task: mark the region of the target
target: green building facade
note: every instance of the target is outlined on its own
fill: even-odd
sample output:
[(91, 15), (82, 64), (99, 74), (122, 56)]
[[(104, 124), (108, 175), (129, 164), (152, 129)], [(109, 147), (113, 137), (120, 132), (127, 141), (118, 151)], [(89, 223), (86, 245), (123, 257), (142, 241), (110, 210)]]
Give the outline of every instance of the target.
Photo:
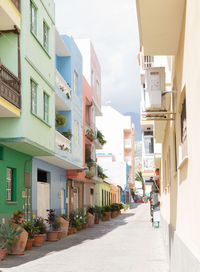
[[(13, 211), (20, 209), (25, 212), (25, 218), (30, 219), (32, 213), (31, 200), (31, 192), (32, 158), (36, 156), (51, 156), (54, 154), (55, 128), (55, 95), (54, 91), (55, 79), (55, 34), (54, 11), (54, 0), (21, 0), (21, 7), (15, 6), (11, 1), (5, 2), (5, 7), (3, 11), (7, 17), (8, 24), (2, 29), (3, 33), (0, 37), (0, 66), (2, 62), (5, 69), (5, 79), (0, 79), (0, 220), (3, 221), (8, 219)], [(21, 23), (17, 31), (14, 25), (16, 20), (21, 19)], [(10, 14), (13, 14), (13, 18), (9, 18)], [(1, 92), (4, 88), (5, 92)], [(7, 96), (3, 95), (7, 92)], [(14, 84), (9, 84), (14, 81)]]

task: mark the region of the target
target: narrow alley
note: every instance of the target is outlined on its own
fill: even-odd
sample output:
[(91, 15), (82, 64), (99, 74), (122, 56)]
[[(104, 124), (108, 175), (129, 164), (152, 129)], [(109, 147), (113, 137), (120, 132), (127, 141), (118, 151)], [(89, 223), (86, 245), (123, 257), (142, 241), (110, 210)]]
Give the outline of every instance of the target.
[(51, 271), (64, 272), (83, 272), (87, 271), (116, 272), (120, 271), (127, 272), (133, 271), (138, 272), (140, 271), (145, 272), (168, 272), (168, 267), (166, 254), (162, 238), (160, 229), (153, 229), (151, 225), (149, 213), (149, 204), (134, 204), (134, 208), (127, 211), (116, 218), (106, 222), (102, 222), (93, 228), (88, 228), (76, 234), (67, 237), (56, 243), (45, 242), (44, 246), (40, 248), (35, 248), (30, 252), (26, 251), (25, 255), (13, 257), (9, 256), (0, 264), (1, 268), (1, 272), (9, 271), (20, 272), (18, 271), (41, 272)]

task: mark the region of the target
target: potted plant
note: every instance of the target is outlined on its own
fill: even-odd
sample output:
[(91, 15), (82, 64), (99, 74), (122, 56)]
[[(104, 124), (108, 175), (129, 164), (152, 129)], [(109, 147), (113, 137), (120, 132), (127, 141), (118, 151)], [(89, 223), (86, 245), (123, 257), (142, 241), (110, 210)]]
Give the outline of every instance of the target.
[(102, 221), (106, 221), (107, 219), (104, 207), (102, 207), (101, 210), (101, 219)]
[(61, 224), (60, 223), (57, 219), (55, 209), (49, 209), (47, 210), (48, 214), (48, 218), (46, 220), (49, 225), (50, 229), (50, 230), (47, 231), (47, 241), (53, 241), (51, 242), (58, 241), (59, 229)]
[(86, 135), (92, 142), (95, 138), (96, 139), (94, 132), (92, 129), (87, 129), (86, 134)]
[(13, 212), (11, 217), (11, 221), (13, 224), (17, 224), (19, 225), (23, 223), (24, 221), (24, 217), (23, 219), (24, 212), (21, 211), (21, 210), (17, 210)]
[(104, 136), (100, 130), (97, 130), (97, 139), (102, 146), (105, 144), (106, 144), (106, 139), (105, 141)]
[(111, 207), (108, 205), (104, 207), (105, 212), (106, 214), (107, 220), (109, 220), (111, 216)]
[(95, 224), (99, 224), (99, 219), (101, 216), (101, 207), (95, 206)]
[(67, 139), (71, 140), (72, 136), (73, 136), (72, 131), (73, 130), (69, 129), (67, 131), (62, 133), (62, 135), (66, 137)]
[(64, 115), (56, 113), (56, 127), (62, 126), (66, 126), (65, 125), (67, 119)]
[(43, 245), (45, 235), (47, 231), (47, 227), (43, 218), (41, 217), (39, 217), (35, 220), (34, 225), (36, 227), (38, 227), (39, 231), (40, 232), (35, 233), (34, 231), (33, 239), (34, 237), (33, 246), (37, 246), (38, 247)]
[(18, 239), (18, 237), (23, 231), (22, 229), (18, 229), (18, 227), (17, 225), (13, 226), (11, 222), (7, 225), (3, 224), (0, 225), (0, 238), (1, 242), (0, 247), (0, 261), (4, 259), (5, 259), (6, 253), (7, 253), (7, 249), (6, 246), (7, 246), (11, 247), (17, 243)]
[(61, 214), (58, 216), (58, 220), (60, 223), (60, 228), (62, 235), (63, 236), (67, 236), (68, 234), (69, 225), (69, 221), (67, 215), (65, 214)]
[(32, 221), (28, 221), (24, 222), (22, 226), (23, 226), (23, 228), (27, 231), (28, 235), (28, 239), (27, 241), (26, 248), (24, 249), (28, 250), (31, 250), (32, 248), (33, 243), (34, 239), (34, 234), (39, 233), (40, 231), (39, 227), (35, 227), (34, 224), (34, 222)]
[(93, 227), (94, 226), (94, 222), (95, 216), (94, 217), (95, 211), (95, 207), (91, 206), (88, 206), (87, 211), (87, 215), (88, 227)]
[(85, 177), (89, 179), (92, 179), (94, 177), (94, 173), (91, 171), (89, 170), (85, 172)]
[(77, 232), (76, 224), (75, 211), (72, 211), (69, 216), (69, 227), (70, 225), (69, 230), (69, 234), (73, 234)]
[(24, 221), (23, 215), (25, 214), (20, 210), (16, 210), (18, 211), (14, 211), (12, 214), (10, 222), (14, 228), (14, 226), (17, 226), (17, 230), (21, 230), (21, 232), (17, 237), (17, 242), (12, 245), (11, 249), (9, 254), (16, 255), (23, 255), (24, 253), (24, 252), (28, 238), (28, 234), (22, 226), (21, 226)]

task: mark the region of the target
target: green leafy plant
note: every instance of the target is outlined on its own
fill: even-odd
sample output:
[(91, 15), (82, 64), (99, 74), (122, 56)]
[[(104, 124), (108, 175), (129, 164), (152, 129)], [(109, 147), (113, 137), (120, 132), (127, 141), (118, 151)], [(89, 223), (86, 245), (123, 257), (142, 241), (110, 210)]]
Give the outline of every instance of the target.
[(85, 172), (85, 177), (89, 179), (92, 179), (94, 176), (95, 174), (91, 171), (89, 170)]
[(47, 209), (48, 215), (48, 219), (47, 217), (46, 222), (48, 222), (50, 226), (50, 229), (53, 230), (57, 230), (59, 229), (61, 224), (58, 220), (56, 214), (55, 209)]
[(95, 218), (99, 219), (101, 216), (101, 210), (102, 208), (98, 206), (95, 206)]
[(90, 205), (90, 206), (87, 207), (87, 212), (93, 214), (94, 216), (95, 212), (95, 207)]
[(25, 222), (24, 222), (22, 226), (28, 233), (28, 238), (31, 239), (33, 238), (34, 234), (36, 234), (40, 232), (40, 230), (39, 226), (35, 227), (37, 226), (34, 226), (34, 222), (32, 221), (27, 221)]
[(22, 233), (23, 231), (22, 229), (18, 229), (19, 226), (13, 226), (12, 223), (7, 224), (9, 225), (3, 224), (1, 224), (0, 227), (0, 242), (1, 240), (0, 248), (4, 248), (7, 245), (11, 247), (11, 246), (16, 244), (18, 239), (18, 235)]
[(62, 135), (66, 137), (67, 139), (71, 140), (72, 136), (73, 136), (72, 131), (73, 130), (69, 129), (67, 131), (62, 133)]
[(99, 177), (103, 179), (108, 178), (108, 176), (104, 174), (103, 169), (103, 168), (98, 165), (97, 164), (97, 169), (98, 177)]
[(41, 234), (45, 234), (47, 231), (47, 227), (45, 223), (45, 220), (41, 217), (39, 217), (35, 220), (34, 225), (34, 226), (39, 228), (39, 233)]
[(86, 133), (87, 137), (88, 135), (91, 140), (97, 139), (96, 138), (94, 132), (92, 129), (87, 129)]
[(102, 207), (101, 210), (101, 215), (102, 217), (106, 216), (105, 207)]
[(68, 216), (65, 214), (60, 214), (59, 216), (68, 221)]
[(142, 175), (142, 171), (138, 170), (135, 175), (135, 180), (141, 182), (142, 186), (143, 194), (144, 197), (145, 195), (145, 184), (144, 179)]
[(106, 144), (106, 139), (105, 141), (104, 136), (100, 130), (97, 130), (97, 139), (102, 146), (105, 144)]
[(104, 207), (105, 211), (106, 212), (110, 212), (111, 210), (111, 206), (108, 205)]
[(19, 224), (23, 223), (24, 218), (23, 220), (24, 211), (23, 213), (21, 210), (17, 210), (13, 212), (11, 217), (11, 221), (12, 223)]
[(66, 120), (67, 122), (67, 117), (64, 116), (64, 115), (56, 113), (56, 127), (63, 126), (65, 126)]

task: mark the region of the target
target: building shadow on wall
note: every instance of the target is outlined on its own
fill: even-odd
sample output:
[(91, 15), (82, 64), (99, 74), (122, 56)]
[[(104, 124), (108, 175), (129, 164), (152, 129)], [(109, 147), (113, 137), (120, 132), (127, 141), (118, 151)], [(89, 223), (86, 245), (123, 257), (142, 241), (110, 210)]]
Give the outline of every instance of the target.
[(72, 247), (76, 246), (85, 242), (85, 241), (98, 239), (119, 227), (123, 226), (127, 224), (126, 219), (130, 217), (135, 215), (131, 210), (127, 213), (123, 213), (117, 217), (108, 221), (104, 222), (100, 222), (100, 224), (96, 225), (92, 228), (88, 228), (77, 233), (63, 238), (57, 242), (44, 242), (43, 246), (39, 248), (35, 247), (30, 251), (25, 251), (25, 255), (17, 256), (7, 256), (5, 260), (0, 263), (0, 268), (10, 268), (19, 266), (38, 259), (53, 253), (53, 252), (57, 252), (68, 249)]

